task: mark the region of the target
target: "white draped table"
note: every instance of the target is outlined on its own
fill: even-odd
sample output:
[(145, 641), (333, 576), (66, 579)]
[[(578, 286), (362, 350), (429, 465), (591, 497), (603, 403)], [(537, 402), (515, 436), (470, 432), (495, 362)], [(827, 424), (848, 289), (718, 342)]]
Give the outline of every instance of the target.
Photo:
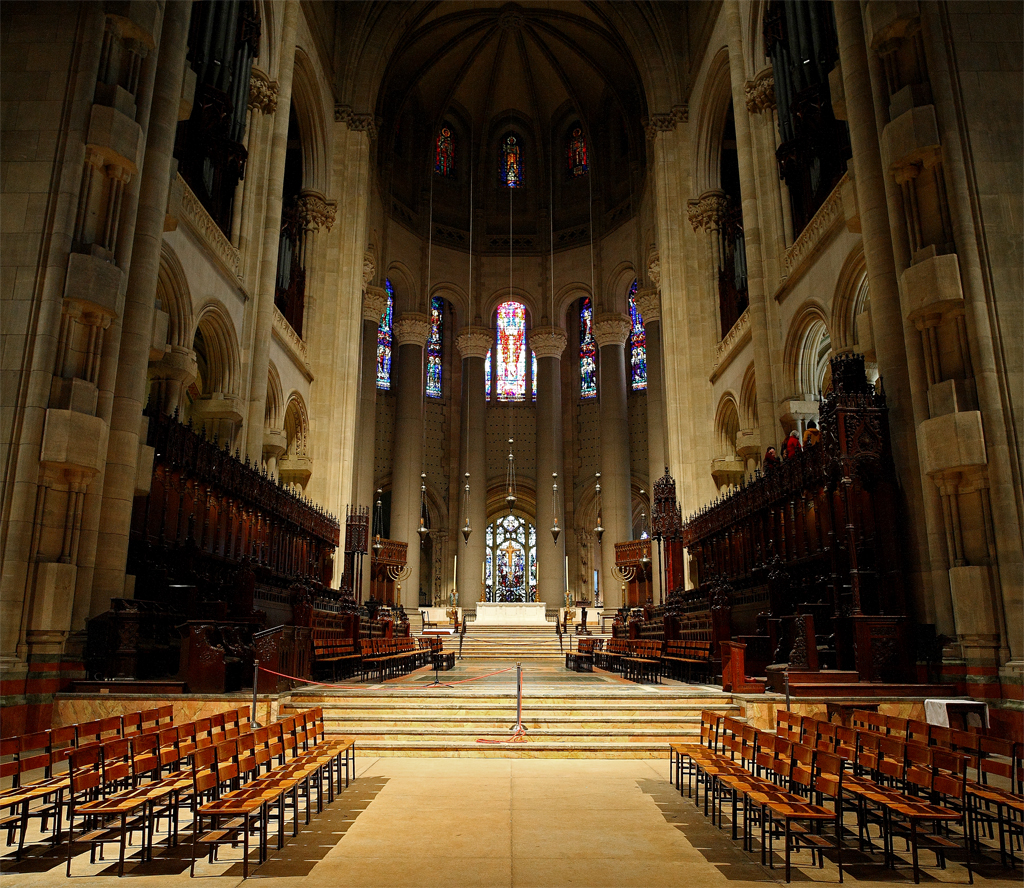
[(474, 625), (505, 626), (547, 626), (545, 602), (478, 602), (476, 606), (476, 617)]

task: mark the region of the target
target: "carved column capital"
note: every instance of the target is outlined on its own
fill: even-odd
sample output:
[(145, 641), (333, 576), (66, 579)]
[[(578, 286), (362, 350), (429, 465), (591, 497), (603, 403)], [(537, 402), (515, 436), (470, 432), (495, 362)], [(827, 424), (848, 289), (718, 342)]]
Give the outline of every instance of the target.
[(335, 105), (335, 121), (347, 124), (348, 130), (366, 132), (368, 138), (372, 141), (376, 140), (378, 122), (372, 114), (361, 114), (354, 112), (350, 106), (344, 105)]
[(265, 115), (273, 114), (276, 110), (278, 95), (278, 85), (276, 81), (271, 81), (267, 75), (254, 66), (251, 71), (248, 104), (249, 111), (258, 111)]
[(370, 321), (379, 324), (387, 307), (388, 294), (383, 288), (371, 286), (367, 286), (364, 292), (363, 299), (363, 320)]
[(715, 189), (705, 192), (696, 199), (688, 201), (687, 208), (688, 218), (695, 232), (702, 229), (708, 231), (718, 230), (727, 214), (729, 205), (728, 197), (723, 191)]
[(774, 77), (772, 67), (767, 67), (757, 74), (753, 80), (745, 82), (744, 89), (748, 113), (760, 113), (767, 110), (773, 110), (776, 106), (774, 87)]
[(660, 288), (661, 281), (660, 258), (660, 253), (657, 251), (653, 251), (650, 256), (648, 262), (648, 277), (655, 287)]
[(631, 330), (631, 321), (627, 315), (614, 312), (604, 312), (595, 316), (593, 324), (594, 337), (600, 349), (606, 346), (623, 346), (629, 337)]
[(686, 104), (674, 106), (669, 113), (655, 114), (650, 116), (644, 123), (646, 135), (649, 140), (653, 140), (662, 133), (674, 131), (678, 123), (685, 123), (688, 119), (688, 106)]
[(550, 327), (538, 327), (530, 331), (529, 338), (530, 347), (536, 354), (538, 359), (551, 357), (560, 358), (567, 345), (567, 333), (559, 327), (552, 326)]
[(463, 359), (470, 358), (485, 358), (489, 349), (493, 346), (494, 334), (491, 329), (480, 327), (462, 329), (455, 337), (455, 344)]
[(373, 279), (376, 273), (376, 265), (374, 253), (370, 250), (364, 251), (362, 276), (364, 286), (368, 286)]
[(423, 348), (428, 340), (430, 331), (430, 320), (427, 315), (415, 312), (404, 312), (394, 324), (394, 336), (399, 346), (410, 344)]
[(635, 295), (635, 302), (645, 324), (660, 321), (660, 293), (657, 287), (639, 289)]
[(329, 201), (320, 193), (310, 190), (304, 190), (296, 201), (296, 214), (303, 228), (316, 230), (323, 228), (329, 231), (335, 221), (336, 209), (336, 202)]

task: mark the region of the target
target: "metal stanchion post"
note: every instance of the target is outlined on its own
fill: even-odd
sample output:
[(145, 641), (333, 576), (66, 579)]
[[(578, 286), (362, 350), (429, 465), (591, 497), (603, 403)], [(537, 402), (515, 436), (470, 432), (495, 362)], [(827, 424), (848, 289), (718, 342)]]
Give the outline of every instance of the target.
[(259, 660), (254, 658), (253, 693), (250, 722), (253, 728), (261, 727), (257, 720), (257, 697), (259, 669)]

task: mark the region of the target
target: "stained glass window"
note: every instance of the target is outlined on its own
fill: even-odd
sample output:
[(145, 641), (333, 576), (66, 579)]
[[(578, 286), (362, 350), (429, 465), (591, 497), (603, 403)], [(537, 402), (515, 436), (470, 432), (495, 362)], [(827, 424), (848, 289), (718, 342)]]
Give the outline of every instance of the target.
[(573, 177), (581, 176), (587, 173), (588, 167), (587, 147), (585, 137), (580, 127), (576, 126), (572, 131), (567, 144), (567, 163), (569, 175)]
[(499, 401), (521, 400), (525, 397), (526, 385), (526, 339), (525, 326), (526, 314), (524, 306), (515, 302), (507, 302), (500, 305), (497, 312), (496, 396)]
[(631, 321), (630, 348), (631, 370), (631, 386), (634, 391), (647, 390), (646, 343), (645, 328), (641, 314), (636, 304), (636, 295), (638, 283), (635, 279), (631, 286), (629, 297), (629, 309)]
[(486, 600), (490, 602), (533, 602), (537, 600), (537, 543), (535, 526), (522, 517), (515, 515), (504, 515), (494, 520), (486, 529), (485, 578)]
[(581, 302), (580, 317), (580, 361), (581, 397), (587, 399), (597, 397), (596, 344), (593, 333), (593, 310), (591, 300), (587, 297)]
[(503, 141), (501, 148), (501, 155), (499, 168), (501, 176), (501, 183), (510, 188), (520, 187), (522, 183), (522, 161), (520, 147), (515, 135), (509, 134)]
[(452, 133), (448, 126), (443, 126), (437, 136), (435, 147), (435, 162), (434, 169), (436, 173), (444, 177), (452, 177), (454, 169), (454, 143)]
[(492, 358), (492, 350), (488, 350), (485, 360), (485, 400), (489, 401), (491, 396)]
[(532, 391), (532, 398), (535, 402), (537, 398), (537, 358), (536, 353), (531, 350), (531, 369)]
[(442, 366), (442, 345), (444, 300), (437, 295), (431, 298), (431, 311), (430, 332), (426, 347), (427, 368), (426, 381), (426, 396), (440, 399), (442, 392), (441, 380)]
[(385, 279), (385, 289), (388, 295), (387, 305), (378, 328), (377, 343), (377, 373), (376, 384), (378, 389), (390, 390), (390, 385), (392, 350), (393, 301), (393, 289), (389, 279)]

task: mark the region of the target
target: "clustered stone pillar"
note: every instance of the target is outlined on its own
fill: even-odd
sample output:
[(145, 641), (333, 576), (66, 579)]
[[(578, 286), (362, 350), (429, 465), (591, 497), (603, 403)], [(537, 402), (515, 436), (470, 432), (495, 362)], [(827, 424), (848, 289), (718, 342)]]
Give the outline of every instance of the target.
[[(487, 483), (486, 478), (486, 443), (485, 358), (493, 342), (493, 331), (481, 327), (464, 329), (456, 337), (455, 343), (463, 360), (461, 413), (463, 425), (460, 446), (459, 513), (459, 523), (455, 546), (458, 557), (456, 582), (459, 607), (474, 606), (479, 599), (482, 588), (481, 571), (485, 556), (486, 508)], [(470, 538), (465, 542), (462, 531), (468, 521), (471, 528)], [(465, 491), (465, 472), (470, 472), (468, 503)]]
[[(360, 398), (357, 440), (368, 443), (376, 439), (376, 370), (377, 362), (376, 353), (378, 329), (387, 304), (387, 293), (383, 288), (372, 286), (367, 283), (363, 296), (363, 319), (362, 328)], [(375, 448), (371, 446), (362, 446), (357, 449), (353, 500), (356, 504), (369, 509), (372, 530), (375, 501), (374, 474), (375, 466)], [(363, 590), (353, 590), (357, 598), (368, 599), (370, 591), (370, 570), (363, 570)]]
[(109, 606), (110, 599), (124, 595), (129, 530), (134, 500), (140, 443), (141, 413), (144, 405), (160, 259), (174, 143), (183, 78), (182, 66), (185, 53), (191, 4), (171, 4), (164, 17), (160, 65), (156, 78), (140, 192), (131, 265), (127, 282), (119, 342), (108, 357), (117, 366), (103, 483), (102, 505), (97, 496), (92, 502), (91, 541), (96, 549), (91, 600), (87, 607), (83, 596), (76, 597), (75, 616), (80, 620), (101, 612)]
[(256, 305), (250, 373), (250, 391), (246, 437), (246, 454), (253, 464), (259, 465), (262, 458), (264, 423), (278, 259), (285, 163), (294, 66), (296, 32), (299, 13), (297, 3), (284, 5), (281, 41), (277, 50), (281, 53), (278, 86), (278, 112), (274, 117), (266, 184), (267, 196), (262, 237), (262, 251), (256, 290)]
[[(563, 446), (560, 360), (567, 343), (566, 332), (559, 327), (539, 327), (530, 332), (530, 345), (537, 357), (537, 413), (536, 456), (537, 494), (536, 519), (538, 574), (538, 599), (552, 609), (563, 605), (566, 586), (564, 508), (565, 480), (562, 455)], [(558, 493), (552, 498), (552, 473), (557, 473)], [(555, 522), (561, 530), (556, 541), (550, 531)]]
[[(647, 517), (649, 523), (652, 516), (653, 486), (657, 478), (661, 477), (666, 460), (663, 372), (662, 368), (660, 294), (655, 281), (655, 286), (638, 290), (635, 300), (644, 322), (647, 371), (647, 405), (649, 488), (647, 492)], [(652, 599), (657, 605), (662, 584), (661, 574), (663, 567), (656, 552), (652, 551)], [(659, 278), (661, 273), (653, 271)]]
[(422, 470), (424, 391), (424, 348), (429, 335), (429, 318), (422, 313), (406, 312), (394, 323), (394, 339), (397, 344), (396, 405), (393, 453), (391, 520), (391, 538), (408, 543), (407, 558), (408, 578), (403, 581), (401, 603), (407, 608), (418, 608), (418, 587), (420, 575), (420, 538), (417, 532), (420, 514), (420, 474)]
[(604, 532), (601, 544), (601, 569), (602, 597), (606, 611), (622, 606), (621, 581), (616, 579), (612, 569), (615, 565), (615, 544), (632, 539), (629, 442), (626, 362), (624, 345), (629, 337), (631, 325), (628, 315), (611, 312), (597, 314), (594, 321), (594, 336), (600, 350), (599, 375), (602, 521)]
[[(889, 406), (894, 461), (903, 487), (909, 520), (903, 524), (909, 543), (908, 559), (916, 610), (926, 621), (935, 622), (937, 632), (952, 635), (954, 628), (948, 580), (943, 569), (945, 538), (937, 490), (922, 487), (915, 427), (928, 416), (923, 389), (925, 382), (923, 368), (918, 368), (919, 381), (912, 380), (901, 304), (891, 225), (863, 29), (859, 4), (836, 4), (835, 9), (839, 50), (866, 267), (871, 296), (871, 324), (877, 359)], [(931, 570), (931, 560), (936, 560), (939, 570)], [(916, 398), (912, 389), (922, 389)]]
[(744, 65), (740, 5), (738, 0), (729, 0), (725, 9), (729, 38), (730, 69), (742, 205), (742, 215), (748, 276), (748, 308), (753, 350), (757, 407), (762, 444), (766, 447), (773, 443), (778, 430), (775, 424), (776, 411), (773, 375), (773, 360), (769, 338), (769, 322), (761, 242), (761, 229), (749, 116), (745, 100)]

